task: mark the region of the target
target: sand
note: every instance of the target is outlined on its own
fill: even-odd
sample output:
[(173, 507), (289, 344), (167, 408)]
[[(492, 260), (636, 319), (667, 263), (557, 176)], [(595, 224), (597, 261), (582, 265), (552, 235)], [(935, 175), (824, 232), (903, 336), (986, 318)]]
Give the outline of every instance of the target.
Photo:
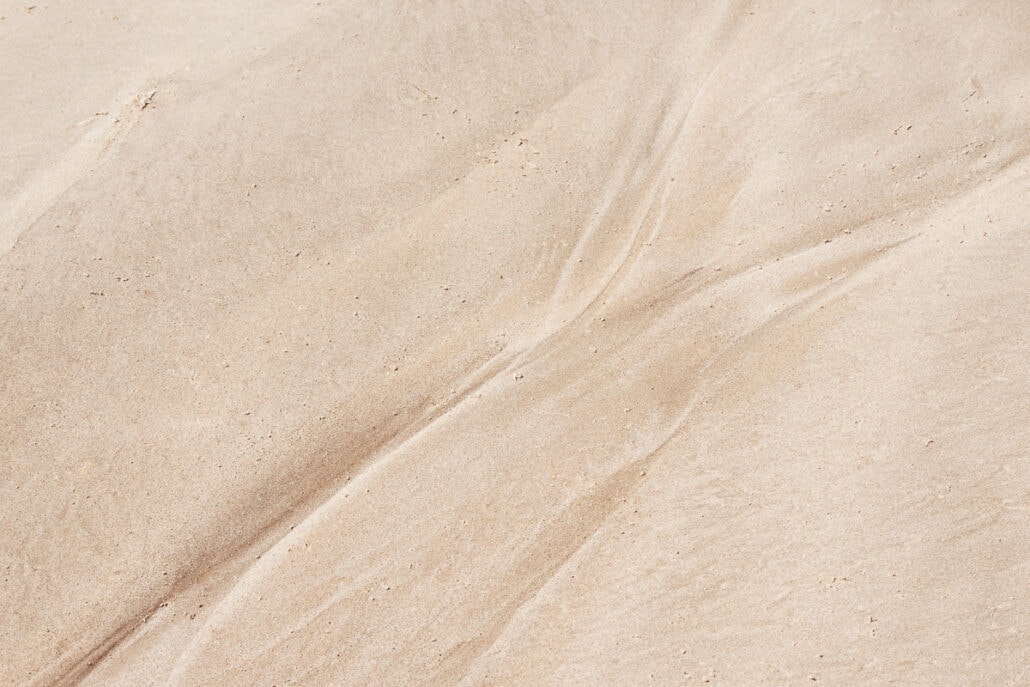
[(46, 0), (0, 4), (0, 685), (170, 685), (1022, 685), (1030, 682), (1030, 372), (1027, 337), (1030, 330), (1030, 3), (1010, 2), (490, 3)]

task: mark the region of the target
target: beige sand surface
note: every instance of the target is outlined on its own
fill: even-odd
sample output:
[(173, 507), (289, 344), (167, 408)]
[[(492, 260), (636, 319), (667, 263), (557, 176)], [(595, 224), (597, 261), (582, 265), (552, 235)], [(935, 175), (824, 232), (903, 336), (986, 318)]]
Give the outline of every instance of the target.
[(953, 2), (464, 2), (0, 0), (0, 685), (804, 685), (1030, 685), (1030, 4), (1022, 0)]

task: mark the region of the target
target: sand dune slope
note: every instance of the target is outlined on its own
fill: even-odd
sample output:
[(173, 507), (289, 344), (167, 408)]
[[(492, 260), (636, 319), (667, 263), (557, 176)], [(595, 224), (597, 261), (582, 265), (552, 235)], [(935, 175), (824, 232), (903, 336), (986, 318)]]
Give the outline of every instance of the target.
[(1030, 8), (1021, 2), (877, 3), (532, 3), (186, 2), (148, 5), (110, 1), (0, 6), (0, 99), (0, 608), (0, 684), (201, 685), (865, 684), (1018, 685), (1030, 679), (1029, 401)]

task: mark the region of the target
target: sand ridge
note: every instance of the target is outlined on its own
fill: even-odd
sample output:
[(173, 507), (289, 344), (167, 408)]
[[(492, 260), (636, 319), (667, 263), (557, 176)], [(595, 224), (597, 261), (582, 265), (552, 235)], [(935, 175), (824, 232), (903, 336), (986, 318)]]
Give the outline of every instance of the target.
[[(450, 4), (289, 2), (274, 10), (240, 0), (139, 9), (123, 2), (2, 8), (3, 62), (43, 70), (38, 80), (8, 74), (0, 235), (10, 248), (0, 258), (0, 564), (3, 568), (0, 683), (33, 685), (394, 684), (1018, 684), (1025, 678), (1028, 431), (1026, 215), (1030, 54), (1021, 39), (1030, 22), (1022, 3), (945, 3), (923, 8), (813, 0), (774, 7), (760, 3)], [(79, 57), (63, 76), (46, 39)]]

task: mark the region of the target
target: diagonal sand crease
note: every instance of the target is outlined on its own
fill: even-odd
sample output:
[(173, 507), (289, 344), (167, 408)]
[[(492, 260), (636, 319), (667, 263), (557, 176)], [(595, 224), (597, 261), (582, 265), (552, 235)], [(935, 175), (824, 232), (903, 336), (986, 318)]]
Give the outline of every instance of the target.
[[(59, 666), (63, 664), (67, 666), (62, 673), (53, 677), (40, 676), (28, 684), (33, 685), (48, 685), (52, 687), (69, 687), (79, 684), (89, 676), (97, 666), (132, 637), (139, 628), (139, 622), (134, 620), (122, 624), (99, 643), (87, 655), (79, 657), (78, 646), (73, 647), (66, 651), (55, 663)], [(143, 617), (147, 617), (154, 613), (160, 605), (159, 603), (149, 608)]]
[[(294, 369), (308, 373), (289, 388), (290, 399), (277, 399), (273, 386), (267, 404), (283, 409), (283, 419), (273, 429), (311, 422), (262, 448), (281, 458), (266, 471), (251, 479), (246, 461), (257, 448), (233, 443), (228, 450), (242, 457), (234, 466), (243, 479), (212, 480), (214, 488), (196, 498), (198, 518), (191, 518), (189, 499), (196, 490), (164, 509), (163, 494), (145, 503), (130, 504), (109, 519), (116, 527), (82, 516), (84, 537), (68, 536), (69, 543), (88, 539), (90, 530), (113, 533), (87, 562), (104, 557), (101, 568), (112, 579), (80, 592), (78, 580), (65, 574), (69, 582), (54, 582), (61, 572), (83, 570), (59, 537), (44, 570), (25, 568), (10, 595), (17, 606), (19, 589), (27, 589), (42, 610), (16, 609), (14, 627), (30, 629), (38, 641), (15, 647), (29, 658), (16, 658), (18, 675), (52, 669), (56, 660), (62, 669), (92, 646), (93, 651), (59, 681), (72, 684), (88, 677), (98, 684), (133, 674), (124, 669), (127, 662), (140, 680), (143, 661), (161, 650), (160, 660), (173, 665), (185, 645), (198, 647), (183, 682), (244, 682), (233, 678), (249, 671), (249, 683), (265, 675), (290, 682), (421, 680), (475, 682), (515, 654), (543, 659), (533, 672), (545, 674), (557, 664), (604, 673), (606, 646), (633, 648), (626, 641), (637, 619), (646, 624), (650, 608), (594, 615), (592, 604), (617, 603), (622, 590), (618, 572), (595, 589), (568, 586), (570, 574), (580, 579), (583, 565), (592, 566), (610, 561), (634, 569), (633, 589), (644, 603), (666, 580), (648, 576), (648, 558), (662, 550), (615, 541), (615, 525), (630, 519), (620, 499), (648, 502), (663, 476), (683, 479), (660, 496), (669, 499), (668, 515), (646, 537), (684, 526), (679, 534), (691, 539), (697, 531), (677, 519), (675, 500), (694, 488), (701, 458), (697, 450), (708, 449), (720, 491), (735, 489), (751, 462), (773, 463), (780, 440), (806, 442), (804, 449), (827, 436), (833, 440), (835, 413), (851, 400), (888, 385), (915, 387), (926, 396), (956, 398), (953, 432), (974, 436), (958, 449), (976, 456), (975, 436), (967, 428), (1005, 428), (998, 415), (1017, 415), (1020, 338), (1018, 232), (1024, 226), (1017, 194), (977, 194), (975, 183), (988, 165), (998, 177), (1012, 178), (1011, 161), (993, 166), (1024, 139), (1013, 125), (1026, 123), (1014, 100), (1026, 79), (1012, 81), (994, 62), (1019, 70), (1022, 61), (988, 49), (998, 23), (968, 18), (959, 36), (947, 31), (948, 23), (919, 22), (889, 8), (855, 7), (853, 12), (807, 3), (786, 11), (765, 6), (732, 51), (709, 40), (712, 12), (697, 18), (686, 8), (677, 14), (683, 19), (657, 22), (642, 39), (627, 43), (662, 47), (649, 55), (654, 67), (642, 66), (636, 80), (600, 79), (597, 92), (607, 90), (611, 103), (597, 116), (555, 118), (554, 133), (501, 158), (505, 164), (466, 174), (474, 189), (451, 186), (473, 154), (440, 158), (450, 166), (416, 202), (430, 201), (441, 188), (453, 195), (432, 221), (407, 233), (421, 241), (429, 233), (432, 247), (449, 247), (478, 239), (516, 243), (530, 237), (513, 259), (518, 261), (517, 279), (476, 283), (483, 286), (471, 315), (416, 329), (429, 335), (406, 340), (401, 374), (391, 375), (388, 369), (361, 370), (352, 386), (349, 377), (388, 336), (377, 337), (369, 323), (368, 348), (348, 349), (349, 340), (333, 350), (295, 358)], [(899, 604), (872, 584), (850, 594), (849, 601), (882, 601), (903, 629), (931, 626), (933, 618), (972, 610), (973, 626), (1025, 625), (1018, 610), (978, 617), (972, 602), (937, 606), (927, 595)], [(1004, 513), (1002, 505), (1019, 504), (1016, 488), (994, 499), (985, 480), (971, 494), (971, 515), (952, 507), (951, 525), (934, 531), (964, 536), (975, 531), (994, 553), (984, 522), (993, 528), (1021, 524)], [(404, 235), (381, 236), (385, 245), (400, 248), (401, 258), (366, 261), (370, 281), (411, 265), (417, 276), (434, 275), (437, 266), (475, 271), (478, 245), (463, 251), (464, 245), (428, 266), (418, 264), (419, 254), (405, 252)], [(198, 614), (200, 623), (177, 619), (180, 614), (159, 612), (160, 622), (136, 630), (128, 620), (136, 619), (169, 584), (153, 585), (154, 570), (170, 568), (176, 573), (167, 579), (181, 592), (176, 602), (201, 594), (208, 610)], [(255, 287), (254, 308), (272, 305), (272, 319), (297, 301), (299, 311), (313, 293), (320, 307), (333, 310), (338, 304), (320, 287), (339, 282), (324, 274), (316, 284), (298, 268), (289, 273), (300, 284), (291, 298), (276, 298), (274, 279)], [(73, 269), (53, 270), (45, 263), (48, 234), (43, 226), (57, 211), (45, 209), (16, 246), (13, 263), (42, 284)], [(247, 370), (213, 378), (205, 407), (210, 422), (225, 421), (224, 435), (236, 433), (225, 403), (218, 398), (253, 370), (273, 380), (284, 358), (255, 351)], [(506, 169), (543, 153), (541, 169), (503, 189), (491, 222), (507, 223), (501, 231), (473, 216), (457, 219), (452, 226), (446, 216), (483, 207), (465, 198), (485, 188), (477, 182), (489, 178), (496, 187), (510, 180)], [(658, 630), (650, 643), (616, 656), (622, 676), (680, 639), (699, 654), (682, 660), (707, 658), (697, 647), (718, 636), (692, 627)], [(749, 630), (741, 640), (704, 648), (718, 652), (744, 675), (748, 665), (771, 656), (780, 634), (772, 627), (748, 643)], [(104, 223), (103, 194), (86, 197), (88, 189), (113, 188), (124, 179), (108, 160), (101, 174), (114, 177), (111, 186), (92, 174), (58, 198), (59, 208), (70, 203), (102, 201), (95, 223), (70, 239), (88, 238)], [(871, 651), (865, 639), (850, 643), (847, 623), (834, 625), (805, 639), (822, 640), (832, 633), (835, 646), (850, 661), (867, 652), (891, 665), (899, 657)], [(846, 563), (855, 548), (876, 547), (877, 539), (863, 532), (861, 537), (818, 541), (822, 550), (804, 546), (806, 554)], [(998, 470), (975, 468), (993, 481), (1007, 483), (1019, 432), (986, 446), (999, 445), (984, 461)], [(339, 495), (338, 485), (357, 467), (364, 491), (314, 524), (303, 516)], [(785, 500), (827, 483), (816, 479), (793, 480), (807, 467), (788, 459), (755, 484), (780, 478), (792, 488)], [(929, 467), (914, 483), (949, 477), (974, 463), (952, 460), (938, 452), (943, 441), (926, 451)], [(975, 600), (999, 602), (1013, 568), (1003, 562), (987, 570), (988, 593), (970, 594)], [(608, 631), (568, 648), (547, 646), (548, 634), (585, 625)], [(964, 114), (944, 101), (963, 95), (963, 105), (973, 94), (959, 93), (964, 69), (973, 74), (972, 85), (997, 104), (991, 109), (970, 101)], [(424, 56), (442, 55), (452, 41), (472, 58), (479, 52), (452, 33), (454, 21), (437, 23), (441, 37)], [(147, 151), (148, 141), (169, 133), (149, 123), (121, 142), (119, 161), (127, 150)], [(793, 618), (826, 610), (825, 597), (808, 596), (781, 608)], [(254, 552), (280, 550), (285, 540), (312, 550), (254, 564)], [(952, 591), (978, 582), (975, 560), (946, 580)], [(780, 604), (776, 586), (786, 580), (760, 580), (750, 597)], [(962, 208), (945, 207), (943, 227), (920, 219), (955, 192)], [(133, 300), (97, 313), (131, 328)], [(899, 406), (923, 401), (909, 387), (875, 411), (886, 415)], [(712, 618), (729, 635), (736, 620), (749, 620), (746, 607)], [(678, 600), (726, 603), (747, 600), (734, 593), (701, 598), (704, 589)], [(52, 510), (69, 531), (79, 522), (72, 507), (59, 502)], [(849, 212), (821, 215), (820, 201), (840, 195)], [(491, 386), (505, 372), (524, 365), (525, 383)], [(175, 457), (175, 465), (204, 467), (170, 442), (164, 452)], [(909, 657), (934, 646), (965, 646), (960, 636), (900, 649), (914, 648)], [(977, 369), (931, 388), (950, 364)], [(893, 139), (881, 130), (911, 119), (915, 133)], [(153, 540), (140, 542), (131, 538), (143, 518), (163, 519), (147, 528)], [(30, 492), (36, 502), (48, 497), (43, 470), (24, 471), (43, 486)], [(730, 513), (721, 523), (732, 548), (741, 523)], [(115, 480), (88, 479), (88, 487), (145, 483), (114, 474)], [(823, 422), (820, 394), (843, 388), (840, 404), (822, 402), (831, 423)], [(899, 344), (894, 369), (877, 359), (878, 349)], [(73, 388), (80, 401), (78, 416), (89, 417), (88, 384)], [(394, 584), (395, 593), (363, 599), (365, 587)], [(386, 298), (378, 311), (402, 321), (407, 313)], [(929, 572), (937, 559), (908, 557), (909, 568)], [(149, 578), (120, 578), (123, 557)], [(341, 254), (363, 255), (336, 244), (325, 248), (335, 264)], [(912, 409), (909, 426), (934, 421), (933, 415)], [(929, 488), (912, 502), (925, 512), (935, 496)], [(733, 52), (727, 70), (707, 69), (718, 56)], [(56, 621), (52, 646), (42, 637), (45, 618)], [(480, 71), (502, 83), (511, 73), (504, 67)], [(133, 599), (117, 599), (140, 581), (150, 585)], [(773, 434), (775, 440), (756, 447), (748, 432)], [(599, 124), (579, 138), (563, 125)], [(811, 309), (840, 297), (840, 305), (816, 317)], [(586, 97), (565, 112), (579, 114), (598, 100)], [(172, 486), (194, 483), (176, 479), (174, 469), (157, 473)], [(305, 534), (296, 540), (284, 530), (299, 518)], [(638, 82), (647, 82), (661, 97), (639, 97)], [(516, 206), (543, 198), (542, 208), (520, 214)], [(835, 377), (869, 377), (860, 383), (835, 387)], [(619, 41), (619, 27), (595, 40), (600, 45)], [(418, 298), (436, 316), (444, 299)], [(369, 81), (388, 82), (391, 75), (369, 67)], [(234, 322), (222, 327), (228, 337), (250, 331)], [(1004, 663), (1004, 651), (986, 652), (985, 664)], [(995, 640), (1005, 645), (1001, 631), (974, 640), (980, 646)], [(691, 99), (676, 85), (704, 83)], [(919, 249), (899, 249), (901, 241), (889, 243), (915, 231), (909, 238)], [(325, 86), (343, 83), (332, 70), (322, 73)], [(215, 640), (204, 646), (194, 633), (201, 626)], [(25, 305), (40, 308), (56, 301), (24, 298)], [(877, 495), (876, 484), (866, 494), (861, 485), (843, 482), (842, 487), (859, 486), (859, 497)], [(56, 254), (54, 263), (75, 262), (71, 251)], [(639, 66), (621, 63), (612, 70), (624, 76)], [(309, 322), (306, 315), (297, 315), (297, 340)], [(408, 21), (406, 38), (429, 23)], [(298, 198), (287, 189), (268, 206)], [(314, 423), (314, 412), (332, 412), (330, 422)], [(76, 316), (71, 307), (57, 310), (55, 320)], [(907, 436), (888, 421), (882, 434)], [(538, 647), (525, 649), (535, 639), (526, 628), (541, 630)], [(481, 403), (470, 400), (476, 390), (490, 387)], [(287, 51), (301, 62), (316, 51)], [(159, 565), (138, 565), (156, 550)], [(549, 209), (564, 211), (561, 222), (550, 222)], [(525, 14), (506, 14), (505, 25), (525, 19)], [(594, 559), (601, 548), (612, 548), (612, 558)], [(624, 95), (639, 110), (625, 116)], [(28, 349), (34, 359), (43, 361), (44, 347)], [(317, 146), (319, 123), (294, 128), (312, 130)], [(767, 542), (786, 530), (761, 531)], [(199, 581), (203, 575), (217, 575), (218, 585)], [(90, 672), (96, 660), (108, 662), (103, 671)], [(682, 184), (673, 187), (665, 175), (676, 173)], [(560, 40), (577, 27), (558, 26)], [(876, 146), (880, 159), (861, 162)], [(98, 435), (118, 422), (97, 423)], [(874, 564), (891, 558), (869, 551)], [(17, 325), (38, 314), (27, 308)], [(48, 530), (47, 525), (25, 529), (30, 535)], [(394, 282), (420, 288), (422, 279)], [(356, 406), (381, 406), (362, 413), (352, 412)], [(22, 433), (45, 440), (46, 430)], [(847, 363), (869, 357), (868, 368)], [(890, 477), (891, 471), (870, 472), (865, 476)], [(284, 492), (262, 501), (266, 489)], [(273, 137), (281, 130), (273, 122), (266, 128)], [(46, 391), (61, 392), (59, 377)], [(494, 333), (515, 330), (515, 340)], [(484, 336), (462, 351), (470, 336)], [(167, 513), (183, 514), (183, 527)], [(158, 412), (166, 399), (149, 401)], [(214, 211), (204, 217), (233, 220)], [(1001, 554), (1013, 554), (1012, 537)], [(197, 359), (217, 346), (200, 347)], [(813, 467), (830, 462), (814, 455)], [(712, 402), (711, 415), (697, 403)], [(850, 430), (850, 418), (843, 415), (838, 420)], [(628, 48), (635, 58), (648, 49)], [(391, 41), (393, 49), (403, 49), (405, 41)], [(679, 31), (689, 21), (698, 31)], [(563, 603), (558, 620), (549, 613)], [(996, 211), (998, 234), (989, 224)], [(682, 566), (686, 578), (697, 566)], [(213, 611), (220, 616), (210, 623), (205, 616)], [(419, 383), (413, 392), (394, 391)], [(837, 162), (850, 163), (850, 169), (836, 169)], [(452, 76), (477, 76), (457, 69)], [(846, 98), (837, 89), (853, 86)], [(739, 412), (740, 423), (724, 418)], [(917, 517), (905, 524), (929, 524)], [(557, 144), (562, 138), (573, 141), (568, 147)], [(969, 152), (957, 146), (970, 139)], [(962, 652), (952, 662), (961, 669)], [(805, 433), (810, 417), (814, 436)], [(638, 481), (639, 470), (652, 476)], [(855, 227), (869, 225), (868, 231), (856, 232)], [(902, 258), (879, 260), (888, 253)], [(102, 235), (116, 241), (118, 232)]]
[(86, 130), (55, 166), (41, 171), (28, 181), (0, 215), (0, 258), (12, 249), (20, 236), (54, 205), (65, 192), (107, 159), (120, 141), (135, 127), (157, 94), (157, 85), (152, 84), (127, 99), (123, 99), (108, 110), (117, 114), (99, 113), (92, 118)]

